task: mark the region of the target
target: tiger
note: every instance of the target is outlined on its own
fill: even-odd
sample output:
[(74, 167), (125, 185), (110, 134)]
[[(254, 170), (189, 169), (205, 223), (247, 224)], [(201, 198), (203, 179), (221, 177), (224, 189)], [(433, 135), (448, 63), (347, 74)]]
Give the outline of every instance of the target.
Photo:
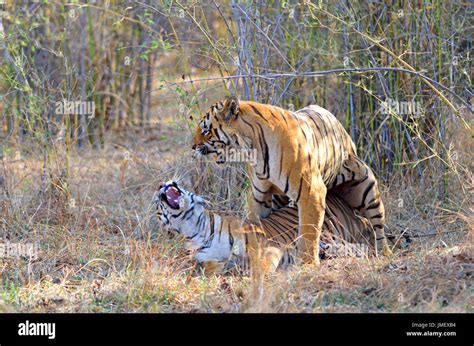
[[(186, 248), (194, 253), (194, 259), (202, 265), (205, 273), (209, 274), (222, 272), (238, 266), (251, 267), (252, 254), (256, 255), (259, 250), (267, 272), (273, 272), (279, 268), (285, 268), (294, 264), (296, 256), (294, 242), (298, 232), (298, 212), (296, 207), (284, 206), (276, 210), (257, 224), (247, 220), (243, 221), (236, 216), (214, 213), (206, 209), (204, 199), (180, 186), (175, 180), (160, 184), (155, 200), (159, 221), (186, 238)], [(320, 254), (322, 258), (336, 256), (335, 248), (346, 243), (359, 244), (359, 255), (370, 255), (374, 235), (368, 220), (357, 216), (351, 208), (339, 197), (328, 193), (327, 198), (325, 218), (323, 225), (323, 237), (320, 245), (323, 250)]]
[(314, 263), (319, 266), (319, 242), (324, 216), (327, 190), (332, 190), (352, 208), (368, 219), (376, 234), (375, 246), (377, 254), (381, 248), (384, 255), (391, 255), (391, 251), (384, 232), (385, 212), (377, 181), (370, 167), (357, 156), (355, 144), (343, 126), (331, 112), (317, 105), (311, 105), (294, 112), (275, 106), (249, 101), (240, 101), (235, 95), (213, 104), (200, 120), (192, 140), (192, 148), (200, 155), (210, 155), (218, 165), (226, 162), (226, 149), (231, 148), (255, 150), (257, 154), (256, 165), (249, 165), (251, 188), (248, 198), (250, 220), (255, 221), (268, 217), (272, 210), (272, 195), (284, 195), (298, 208), (299, 232), (298, 250), (300, 259), (305, 263)]

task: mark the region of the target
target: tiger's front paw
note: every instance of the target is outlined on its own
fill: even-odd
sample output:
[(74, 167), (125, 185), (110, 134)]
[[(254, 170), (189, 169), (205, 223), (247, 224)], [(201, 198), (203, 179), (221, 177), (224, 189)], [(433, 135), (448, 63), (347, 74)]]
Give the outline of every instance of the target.
[(224, 264), (220, 262), (213, 260), (209, 261), (207, 261), (202, 263), (202, 266), (204, 270), (204, 274), (207, 275), (211, 275), (215, 274), (222, 273), (224, 268)]
[(393, 252), (390, 247), (386, 242), (383, 246), (382, 254), (385, 256), (389, 257), (393, 255)]
[(320, 265), (319, 248), (302, 239), (300, 239), (300, 243), (298, 247), (298, 258), (300, 263), (304, 265), (313, 265), (317, 267)]

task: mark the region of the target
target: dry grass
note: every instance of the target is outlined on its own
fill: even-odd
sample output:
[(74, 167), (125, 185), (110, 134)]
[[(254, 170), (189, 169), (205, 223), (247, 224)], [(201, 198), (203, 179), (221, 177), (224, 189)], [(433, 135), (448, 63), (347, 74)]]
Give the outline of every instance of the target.
[[(204, 191), (215, 207), (242, 213), (245, 206), (237, 200), (230, 181), (226, 182), (230, 191), (228, 198), (216, 200), (217, 189), (226, 185), (212, 180), (212, 172), (208, 166), (190, 159), (184, 129), (163, 125), (158, 134), (153, 131), (140, 134), (138, 142), (111, 136), (104, 150), (72, 153), (69, 178), (61, 178), (61, 170), (50, 170), (46, 191), (41, 192), (42, 163), (36, 154), (10, 155), (5, 158), (4, 164), (10, 196), (3, 196), (0, 229), (3, 238), (13, 242), (39, 242), (41, 249), (39, 258), (33, 261), (23, 258), (0, 258), (1, 274), (0, 311), (43, 312), (236, 312), (254, 311), (277, 312), (473, 312), (472, 275), (472, 234), (468, 230), (472, 217), (466, 195), (459, 187), (448, 204), (437, 203), (434, 192), (429, 189), (423, 190), (397, 177), (383, 191), (389, 213), (389, 227), (394, 233), (408, 231), (414, 241), (408, 249), (400, 250), (391, 258), (342, 258), (323, 261), (319, 269), (311, 267), (294, 267), (261, 281), (235, 275), (207, 277), (198, 273), (191, 275), (193, 263), (182, 249), (180, 242), (158, 226), (154, 216), (153, 196), (156, 185), (161, 179), (182, 178), (187, 187)], [(65, 154), (59, 150), (51, 167), (61, 167)], [(114, 142), (131, 144), (128, 148), (116, 146)], [(204, 165), (204, 175), (197, 173), (202, 169)]]

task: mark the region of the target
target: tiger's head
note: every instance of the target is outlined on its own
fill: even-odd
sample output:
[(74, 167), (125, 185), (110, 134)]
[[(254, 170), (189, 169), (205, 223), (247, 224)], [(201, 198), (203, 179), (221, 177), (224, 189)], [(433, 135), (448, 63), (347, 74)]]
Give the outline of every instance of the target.
[(185, 235), (194, 229), (194, 227), (187, 227), (191, 224), (195, 224), (200, 215), (204, 210), (204, 199), (186, 190), (180, 186), (174, 181), (169, 181), (165, 183), (160, 183), (158, 195), (155, 199), (155, 201), (157, 208), (157, 213), (162, 224), (167, 225), (174, 230)]
[(217, 164), (222, 164), (226, 162), (226, 148), (234, 147), (239, 145), (238, 137), (235, 131), (232, 127), (232, 123), (236, 120), (240, 112), (239, 101), (237, 97), (233, 96), (218, 102), (211, 106), (201, 119), (196, 129), (196, 132), (192, 140), (192, 149), (201, 155), (210, 155)]

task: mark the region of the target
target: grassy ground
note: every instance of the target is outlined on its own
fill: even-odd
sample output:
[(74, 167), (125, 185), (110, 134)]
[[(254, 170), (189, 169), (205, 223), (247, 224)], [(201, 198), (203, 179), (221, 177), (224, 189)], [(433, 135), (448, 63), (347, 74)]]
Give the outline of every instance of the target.
[[(253, 281), (249, 278), (230, 275), (206, 277), (200, 274), (191, 274), (193, 262), (182, 249), (181, 242), (159, 227), (154, 215), (153, 195), (160, 180), (183, 178), (184, 185), (192, 189), (202, 168), (191, 158), (187, 144), (188, 129), (164, 124), (160, 129), (142, 133), (126, 132), (134, 141), (119, 132), (110, 136), (104, 150), (71, 153), (69, 178), (65, 179), (61, 170), (49, 170), (45, 192), (40, 190), (43, 173), (41, 156), (23, 150), (21, 154), (12, 152), (4, 159), (4, 167), (11, 196), (3, 196), (0, 224), (3, 239), (12, 242), (39, 242), (41, 250), (36, 261), (25, 258), (0, 258), (1, 278), (0, 311), (47, 312), (231, 312), (255, 311), (278, 312), (473, 312), (472, 272), (473, 268), (471, 216), (468, 202), (461, 190), (453, 200), (441, 205), (430, 189), (422, 189), (399, 177), (382, 188), (388, 214), (388, 224), (393, 233), (410, 232), (413, 242), (409, 248), (400, 250), (391, 258), (341, 258), (322, 261), (321, 267), (295, 267), (277, 273), (263, 281)], [(228, 201), (216, 201), (212, 195), (207, 195), (216, 208), (229, 209)], [(54, 157), (58, 167), (64, 159), (65, 153), (59, 150)], [(204, 165), (204, 171), (211, 175), (210, 166)], [(127, 148), (113, 143), (130, 143)]]

